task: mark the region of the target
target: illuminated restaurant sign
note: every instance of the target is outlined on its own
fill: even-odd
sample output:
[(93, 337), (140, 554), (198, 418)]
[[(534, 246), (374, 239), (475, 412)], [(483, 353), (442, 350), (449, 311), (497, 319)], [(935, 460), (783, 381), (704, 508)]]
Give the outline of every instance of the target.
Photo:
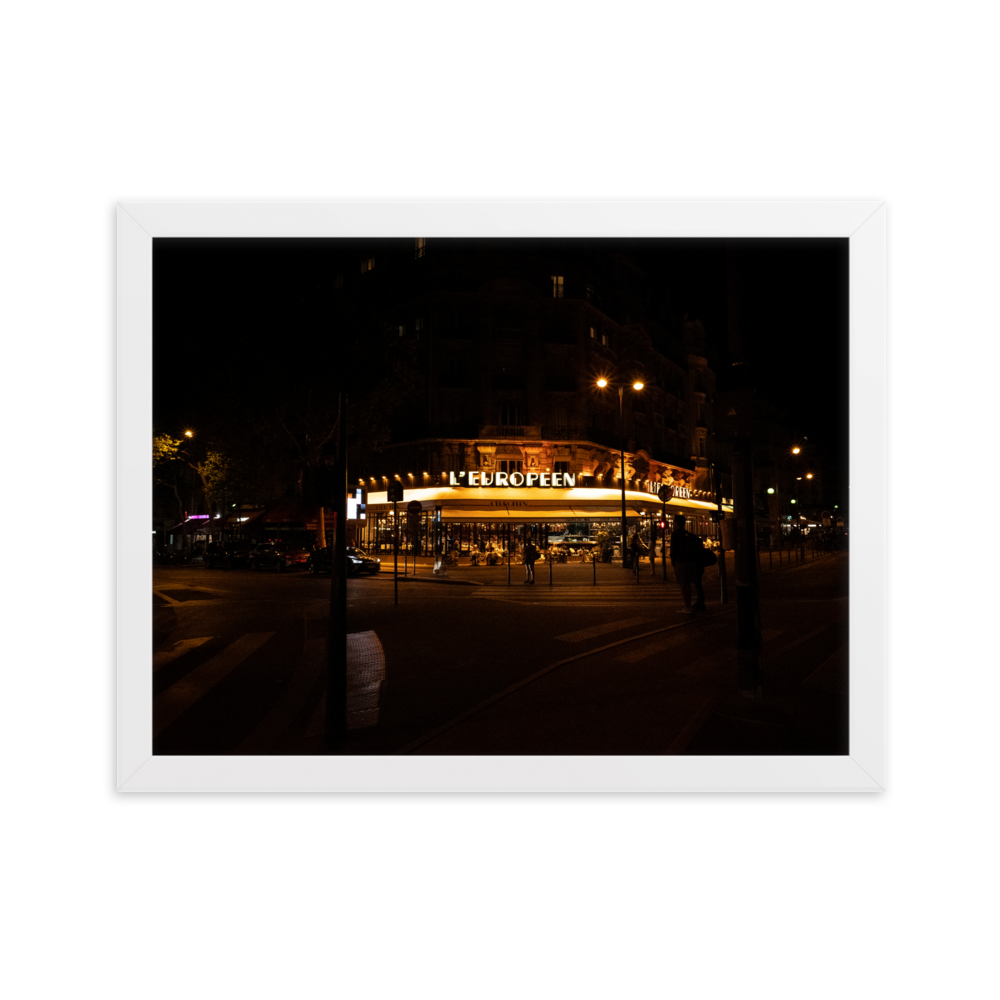
[(483, 471), (457, 472), (451, 471), (449, 475), (449, 486), (490, 487), (573, 488), (576, 484), (576, 474), (559, 472), (551, 473), (517, 472), (487, 472)]
[[(523, 472), (451, 471), (448, 475), (448, 486), (455, 487), (552, 488), (559, 489), (576, 487), (577, 473), (560, 472), (548, 473)], [(655, 482), (633, 483), (630, 488), (654, 494), (661, 484)], [(678, 499), (692, 499), (692, 493), (689, 487), (675, 486), (673, 496)]]

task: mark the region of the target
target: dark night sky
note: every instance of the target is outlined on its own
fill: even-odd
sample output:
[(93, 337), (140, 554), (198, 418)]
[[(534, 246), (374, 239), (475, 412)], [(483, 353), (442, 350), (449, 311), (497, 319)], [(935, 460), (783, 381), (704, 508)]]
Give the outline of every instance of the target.
[[(331, 278), (328, 254), (333, 240), (154, 240), (154, 417), (157, 431), (178, 430), (182, 424), (206, 425), (212, 420), (213, 382), (236, 376), (242, 364), (266, 365), (290, 353), (308, 365), (310, 339), (321, 330), (323, 306)], [(847, 239), (730, 240), (740, 264), (742, 328), (749, 342), (757, 391), (785, 409), (794, 433), (808, 436), (846, 458), (847, 425), (848, 245)], [(622, 241), (646, 271), (647, 287), (669, 300), (669, 311), (702, 320), (719, 351), (713, 362), (722, 384), (728, 368), (726, 240)]]

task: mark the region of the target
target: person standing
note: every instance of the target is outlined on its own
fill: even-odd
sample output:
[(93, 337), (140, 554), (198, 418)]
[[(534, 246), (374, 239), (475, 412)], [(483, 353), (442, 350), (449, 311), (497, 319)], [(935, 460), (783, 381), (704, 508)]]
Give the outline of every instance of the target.
[(524, 546), (523, 559), (526, 571), (526, 578), (524, 582), (527, 584), (534, 584), (535, 580), (534, 573), (534, 565), (538, 555), (538, 552), (529, 536)]
[[(682, 514), (677, 514), (674, 520), (674, 529), (670, 539), (669, 556), (677, 580), (680, 587), (684, 606), (680, 613), (692, 613), (696, 611), (705, 611), (705, 597), (702, 585), (702, 575), (704, 571), (703, 551), (704, 547), (700, 539), (686, 530), (686, 517)], [(696, 600), (692, 606), (692, 586), (695, 590)]]

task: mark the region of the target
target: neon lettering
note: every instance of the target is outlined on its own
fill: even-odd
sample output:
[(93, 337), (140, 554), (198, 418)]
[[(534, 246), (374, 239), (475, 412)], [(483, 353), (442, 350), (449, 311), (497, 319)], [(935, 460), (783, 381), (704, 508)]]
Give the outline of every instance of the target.
[(508, 473), (502, 471), (496, 472), (496, 485), (499, 487), (508, 487)]

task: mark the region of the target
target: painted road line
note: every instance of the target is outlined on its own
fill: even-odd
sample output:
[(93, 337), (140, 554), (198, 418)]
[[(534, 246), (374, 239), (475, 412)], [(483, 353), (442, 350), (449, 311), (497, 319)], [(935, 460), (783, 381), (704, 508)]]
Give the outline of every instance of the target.
[(154, 701), (154, 736), (158, 735), (192, 705), (216, 685), (276, 633), (264, 632), (244, 635), (156, 697)]
[[(385, 675), (385, 658), (381, 644), (374, 632), (348, 634), (348, 658), (347, 729), (354, 729), (373, 726), (378, 722), (379, 698)], [(323, 737), (325, 729), (326, 697), (325, 691), (319, 701), (307, 727), (303, 738), (306, 742)]]
[[(279, 740), (297, 716), (316, 682), (317, 676), (326, 667), (326, 639), (322, 637), (316, 639), (304, 639), (303, 651), (292, 677), (278, 703), (259, 724), (242, 742), (235, 752), (243, 755), (263, 752), (274, 752)], [(322, 619), (325, 611), (330, 605), (326, 598), (313, 601), (303, 617), (304, 636), (309, 634), (309, 624)], [(325, 707), (325, 693), (316, 711), (319, 715), (321, 736), (323, 716), (319, 709)], [(312, 728), (316, 716), (315, 712), (307, 730)]]
[(643, 617), (635, 617), (616, 622), (607, 623), (586, 628), (553, 637), (556, 639), (568, 642), (578, 642), (616, 631), (654, 621), (655, 619)]
[(384, 650), (377, 635), (374, 631), (347, 634), (347, 729), (355, 729), (373, 726), (378, 722), (380, 694), (386, 671)]
[(681, 755), (693, 738), (700, 730), (711, 715), (718, 699), (714, 697), (704, 699), (690, 717), (686, 725), (665, 750), (663, 755)]
[(154, 673), (189, 651), (202, 645), (214, 637), (213, 636), (180, 640), (170, 649), (165, 649), (155, 652), (153, 656), (153, 669)]
[(262, 720), (241, 742), (234, 751), (238, 754), (264, 754), (276, 751), (281, 738), (300, 711), (325, 664), (326, 656), (326, 638), (319, 638), (305, 641), (303, 650), (292, 676), (277, 702)]
[(663, 639), (657, 640), (630, 651), (616, 658), (619, 661), (627, 663), (635, 663), (656, 654), (661, 653), (687, 640), (689, 636), (685, 633), (675, 633)]

